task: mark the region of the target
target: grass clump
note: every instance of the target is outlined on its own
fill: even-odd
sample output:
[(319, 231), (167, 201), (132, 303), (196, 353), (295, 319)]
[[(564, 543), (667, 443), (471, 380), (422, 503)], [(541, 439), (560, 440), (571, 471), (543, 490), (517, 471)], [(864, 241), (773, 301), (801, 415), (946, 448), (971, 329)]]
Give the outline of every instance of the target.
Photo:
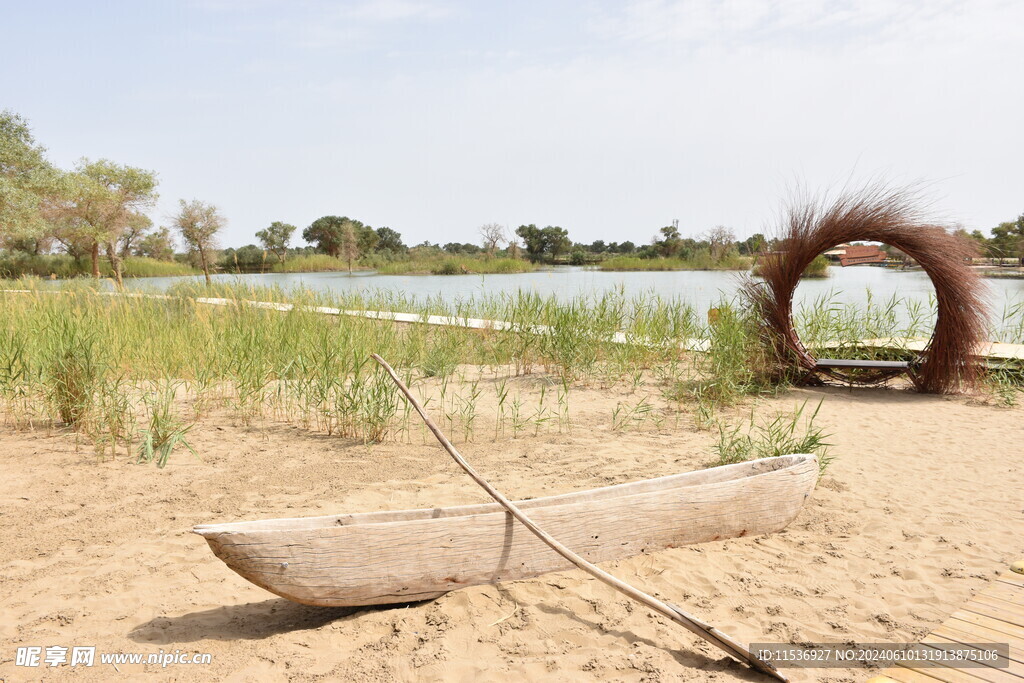
[(833, 459), (828, 453), (828, 435), (819, 427), (814, 424), (821, 407), (821, 401), (814, 410), (802, 420), (806, 406), (806, 401), (789, 413), (779, 413), (758, 421), (752, 411), (746, 424), (731, 426), (719, 423), (719, 437), (714, 449), (719, 458), (713, 465), (725, 465), (751, 460), (791, 454), (815, 454), (818, 458), (820, 471), (824, 472)]
[(64, 317), (54, 317), (47, 326), (45, 334), (46, 346), (44, 353), (44, 382), (49, 403), (61, 423), (77, 428), (81, 427), (92, 411), (95, 393), (102, 378), (104, 368), (99, 341), (96, 334), (78, 324), (79, 320), (73, 315)]
[(140, 464), (155, 463), (158, 468), (165, 467), (172, 452), (176, 447), (181, 446), (185, 448), (198, 458), (198, 454), (186, 440), (186, 435), (193, 425), (186, 425), (175, 415), (174, 402), (181, 382), (166, 382), (159, 387), (144, 395), (143, 399), (149, 418), (148, 428), (140, 431), (140, 443), (136, 462)]
[(689, 399), (695, 400), (695, 419), (698, 429), (710, 426), (718, 409), (733, 405), (747, 396), (777, 391), (785, 385), (785, 378), (773, 370), (769, 350), (766, 346), (758, 322), (750, 310), (734, 304), (721, 304), (710, 312), (708, 325), (704, 332), (704, 352), (693, 355), (694, 371), (682, 379), (673, 381), (666, 393), (669, 397), (678, 401)]

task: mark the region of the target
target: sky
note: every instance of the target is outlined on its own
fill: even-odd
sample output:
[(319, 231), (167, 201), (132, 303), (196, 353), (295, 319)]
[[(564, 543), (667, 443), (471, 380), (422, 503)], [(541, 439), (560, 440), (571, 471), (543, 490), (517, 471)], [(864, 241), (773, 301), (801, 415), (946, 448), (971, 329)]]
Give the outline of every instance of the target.
[(152, 219), (165, 225), (181, 198), (213, 202), (229, 220), (221, 240), (225, 247), (255, 242), (254, 233), (277, 219), (303, 228), (322, 215), (343, 215), (400, 231), (407, 243), (477, 241), (483, 223), (559, 225), (576, 241), (647, 241), (675, 218), (686, 237), (723, 224), (741, 237), (771, 230), (783, 203), (799, 189), (834, 192), (880, 178), (894, 184), (923, 183), (937, 218), (985, 231), (1024, 212), (1024, 59), (1019, 36), (1024, 4), (1016, 0), (710, 1), (696, 0), (460, 2), (441, 0), (152, 0), (72, 2), (0, 0), (0, 107), (25, 116), (54, 163), (68, 169), (81, 157), (105, 158), (158, 172), (160, 200)]

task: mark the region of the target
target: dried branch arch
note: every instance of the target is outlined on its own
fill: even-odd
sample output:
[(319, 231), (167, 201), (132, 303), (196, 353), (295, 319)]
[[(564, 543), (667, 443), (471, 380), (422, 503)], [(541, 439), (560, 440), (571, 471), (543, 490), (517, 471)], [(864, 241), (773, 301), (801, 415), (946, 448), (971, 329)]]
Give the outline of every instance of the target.
[(895, 247), (917, 261), (930, 277), (936, 291), (937, 313), (936, 326), (930, 341), (915, 365), (916, 384), (921, 391), (932, 393), (951, 393), (974, 383), (978, 376), (979, 366), (974, 352), (986, 333), (986, 312), (983, 285), (969, 266), (971, 246), (944, 227), (924, 219), (918, 207), (919, 199), (915, 192), (874, 186), (861, 191), (841, 196), (832, 201), (804, 201), (790, 207), (783, 219), (781, 249), (776, 253), (763, 257), (759, 267), (764, 282), (750, 282), (745, 290), (759, 317), (780, 367), (814, 369), (816, 361), (802, 344), (794, 328), (792, 310), (793, 295), (803, 272), (814, 258), (839, 244), (857, 241), (881, 242)]

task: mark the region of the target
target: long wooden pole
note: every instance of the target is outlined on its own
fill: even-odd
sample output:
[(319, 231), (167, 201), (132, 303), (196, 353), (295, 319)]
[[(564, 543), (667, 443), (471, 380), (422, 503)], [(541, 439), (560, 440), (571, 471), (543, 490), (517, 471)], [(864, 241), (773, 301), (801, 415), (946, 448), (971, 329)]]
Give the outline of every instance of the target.
[(439, 442), (465, 472), (516, 519), (556, 552), (579, 568), (631, 598), (645, 605), (654, 611), (677, 623), (740, 661), (765, 674), (783, 682), (789, 681), (771, 664), (758, 657), (745, 645), (671, 604), (656, 599), (597, 567), (563, 545), (540, 528), (515, 505), (478, 474), (462, 456), (427, 414), (422, 406), (388, 363), (376, 353), (371, 356), (384, 368)]

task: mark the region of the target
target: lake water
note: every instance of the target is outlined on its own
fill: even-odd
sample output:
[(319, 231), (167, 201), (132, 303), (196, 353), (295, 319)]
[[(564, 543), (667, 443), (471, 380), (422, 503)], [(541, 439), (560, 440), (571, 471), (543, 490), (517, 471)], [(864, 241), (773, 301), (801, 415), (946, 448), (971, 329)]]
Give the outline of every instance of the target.
[[(589, 268), (563, 266), (523, 274), (457, 275), (379, 275), (374, 272), (216, 275), (215, 281), (260, 286), (278, 286), (286, 289), (301, 287), (313, 290), (339, 292), (386, 290), (417, 298), (440, 297), (447, 301), (522, 291), (566, 299), (620, 289), (628, 296), (652, 292), (664, 298), (682, 298), (700, 312), (736, 295), (741, 275), (733, 271), (603, 272)], [(935, 292), (928, 277), (923, 271), (896, 271), (885, 267), (830, 267), (830, 278), (804, 281), (797, 289), (795, 300), (798, 305), (831, 294), (837, 302), (865, 305), (869, 291), (875, 300), (886, 300), (894, 295), (908, 301), (928, 302)], [(1024, 279), (985, 279), (993, 312), (998, 317), (1005, 308), (1024, 301)], [(130, 288), (162, 290), (184, 278), (148, 278), (125, 282)]]

